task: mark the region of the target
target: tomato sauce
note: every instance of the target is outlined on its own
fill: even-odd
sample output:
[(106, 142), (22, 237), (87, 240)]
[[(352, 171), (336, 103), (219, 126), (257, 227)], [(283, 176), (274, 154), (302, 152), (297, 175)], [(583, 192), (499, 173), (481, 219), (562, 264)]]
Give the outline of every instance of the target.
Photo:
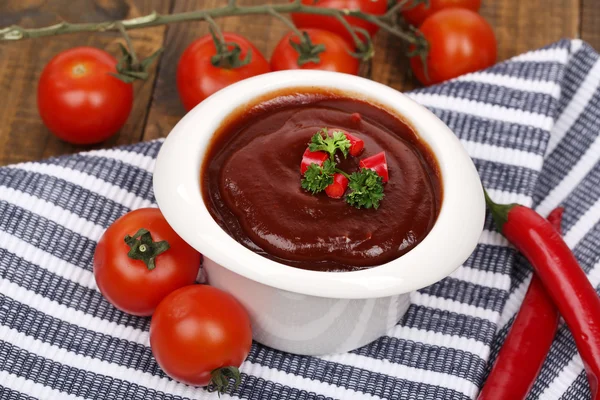
[[(321, 271), (353, 271), (380, 265), (400, 257), (421, 242), (434, 225), (441, 205), (442, 187), (436, 159), (428, 147), (401, 118), (380, 106), (352, 98), (347, 94), (296, 89), (274, 94), (238, 111), (222, 125), (209, 147), (201, 172), (201, 188), (205, 203), (214, 220), (234, 239), (258, 254), (293, 267)], [(324, 127), (343, 129), (365, 141), (364, 153), (357, 157), (337, 156), (338, 167), (349, 173), (357, 171), (359, 160), (385, 150), (389, 169), (389, 179), (384, 188), (385, 195), (378, 209), (358, 209), (349, 205), (342, 199), (330, 199), (324, 192), (314, 195), (301, 189), (300, 162), (311, 136)]]

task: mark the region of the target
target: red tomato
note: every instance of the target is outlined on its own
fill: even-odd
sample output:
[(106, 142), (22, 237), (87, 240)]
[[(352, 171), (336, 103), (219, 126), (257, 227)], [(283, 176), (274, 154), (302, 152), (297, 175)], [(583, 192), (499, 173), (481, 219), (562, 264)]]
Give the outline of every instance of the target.
[(410, 61), (412, 69), (419, 81), (424, 84), (434, 84), (468, 73), (487, 68), (495, 63), (497, 54), (497, 46), (494, 33), (490, 25), (478, 14), (470, 10), (454, 8), (448, 8), (440, 11), (426, 19), (420, 28), (421, 31), (429, 43), (430, 49), (427, 59), (429, 81), (425, 76), (422, 62), (419, 56), (412, 57)]
[[(160, 211), (155, 208), (143, 208), (128, 213), (118, 219), (105, 231), (97, 245), (94, 256), (93, 269), (97, 285), (104, 297), (117, 308), (130, 314), (142, 316), (152, 315), (156, 307), (165, 296), (177, 289), (195, 283), (201, 260), (201, 255), (179, 237), (169, 225)], [(165, 241), (171, 246), (154, 259), (155, 268), (141, 260), (127, 256), (131, 248), (124, 239), (127, 235), (133, 236), (142, 228), (149, 230), (154, 245), (149, 245), (145, 242), (146, 236), (136, 240), (134, 246), (139, 245), (138, 254), (151, 253), (158, 242)], [(143, 248), (141, 243), (146, 243)]]
[(317, 29), (305, 29), (313, 44), (323, 44), (326, 50), (319, 54), (320, 63), (309, 62), (300, 66), (297, 62), (299, 55), (297, 51), (290, 45), (290, 38), (296, 43), (300, 43), (300, 39), (292, 32), (284, 36), (277, 45), (273, 53), (271, 60), (271, 67), (274, 71), (294, 69), (314, 69), (334, 71), (357, 75), (359, 70), (359, 60), (348, 53), (349, 48), (345, 41), (339, 36), (328, 31)]
[[(418, 27), (426, 18), (440, 10), (453, 7), (469, 9), (477, 13), (481, 5), (481, 0), (429, 0), (429, 8), (424, 4), (420, 4), (413, 8), (402, 11), (402, 15), (407, 22)], [(407, 8), (411, 5), (409, 1)]]
[(116, 59), (102, 50), (90, 47), (77, 47), (59, 53), (44, 67), (38, 84), (37, 101), (39, 113), (44, 123), (52, 133), (61, 139), (74, 144), (89, 144), (101, 142), (113, 135), (124, 125), (132, 108), (133, 100), (133, 89), (131, 84), (127, 84), (108, 73), (116, 73)]
[[(323, 29), (337, 34), (343, 38), (354, 49), (355, 43), (347, 29), (334, 17), (323, 16), (305, 13), (292, 13), (291, 17), (295, 25), (300, 29), (313, 28)], [(366, 13), (377, 15), (384, 15), (387, 9), (387, 0), (301, 0), (304, 5), (338, 9), (360, 10)], [(351, 26), (361, 28), (367, 30), (372, 37), (380, 28), (357, 17), (345, 17), (348, 22)]]
[(213, 287), (205, 285), (193, 285), (176, 290), (165, 298), (159, 305), (152, 318), (150, 329), (150, 343), (155, 359), (164, 372), (174, 379), (187, 384), (197, 386), (207, 386), (211, 381), (213, 371), (228, 367), (238, 368), (250, 352), (252, 341), (251, 325), (248, 314), (239, 302), (229, 294)]
[(242, 36), (231, 33), (223, 33), (226, 42), (233, 42), (238, 44), (241, 51), (240, 55), (243, 60), (249, 50), (251, 53), (251, 61), (246, 65), (234, 68), (223, 68), (214, 66), (211, 62), (211, 57), (216, 55), (217, 51), (211, 35), (204, 36), (191, 43), (186, 49), (180, 59), (177, 69), (177, 86), (180, 98), (184, 106), (188, 111), (215, 92), (229, 85), (247, 78), (270, 72), (269, 63), (255, 46)]

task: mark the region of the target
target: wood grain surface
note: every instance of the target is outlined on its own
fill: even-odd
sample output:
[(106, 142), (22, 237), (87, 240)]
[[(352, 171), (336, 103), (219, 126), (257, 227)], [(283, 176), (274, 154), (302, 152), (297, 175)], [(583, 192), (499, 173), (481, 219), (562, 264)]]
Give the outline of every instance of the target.
[(581, 33), (580, 37), (591, 44), (596, 50), (600, 50), (600, 0), (582, 0), (581, 10), (580, 33)]
[[(0, 87), (3, 93), (0, 97), (0, 165), (33, 160), (95, 148), (103, 148), (166, 136), (185, 112), (179, 101), (175, 84), (175, 73), (178, 59), (186, 47), (196, 38), (207, 33), (207, 25), (201, 21), (130, 31), (137, 53), (144, 58), (163, 45), (165, 51), (146, 82), (135, 82), (135, 104), (128, 121), (119, 134), (104, 143), (91, 147), (72, 146), (55, 138), (44, 126), (37, 112), (36, 99), (37, 80), (45, 64), (60, 51), (76, 46), (85, 45), (100, 47), (117, 56), (117, 42), (122, 42), (120, 35), (113, 32), (82, 34), (0, 43)], [(492, 25), (499, 40), (499, 61), (563, 38), (581, 37), (600, 51), (600, 0), (483, 0), (481, 13)], [(71, 22), (95, 22), (139, 16), (155, 10), (161, 13), (180, 12), (225, 5), (225, 0), (1, 0), (0, 4), (0, 28), (13, 24), (29, 27), (41, 27), (64, 20)], [(411, 76), (401, 43), (389, 34), (381, 32), (375, 37), (376, 55), (364, 73), (371, 78), (400, 90), (410, 90), (418, 85)], [(217, 21), (224, 31), (236, 32), (248, 37), (268, 58), (280, 37), (288, 30), (281, 22), (269, 16), (223, 18)], [(240, 4), (259, 4), (268, 0), (240, 0)]]

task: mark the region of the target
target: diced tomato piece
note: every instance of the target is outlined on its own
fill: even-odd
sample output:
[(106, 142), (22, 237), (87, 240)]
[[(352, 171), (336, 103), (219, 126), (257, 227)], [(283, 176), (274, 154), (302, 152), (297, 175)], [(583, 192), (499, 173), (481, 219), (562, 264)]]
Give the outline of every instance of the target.
[(355, 124), (359, 124), (361, 122), (362, 118), (361, 114), (359, 113), (352, 113), (350, 117), (351, 122)]
[(326, 187), (325, 190), (326, 194), (331, 198), (341, 198), (344, 194), (349, 184), (349, 180), (345, 176), (340, 173), (335, 173), (333, 177), (334, 182)]
[(386, 159), (385, 152), (381, 152), (369, 157), (361, 160), (358, 167), (374, 170), (381, 178), (384, 183), (389, 180), (389, 176), (388, 167)]
[(349, 154), (352, 156), (358, 156), (362, 151), (364, 147), (364, 141), (358, 137), (354, 136), (349, 133), (345, 131), (342, 131), (351, 144), (351, 146), (349, 150)]
[(301, 165), (301, 174), (304, 174), (308, 168), (312, 164), (316, 164), (323, 167), (324, 161), (328, 159), (328, 154), (323, 151), (319, 151), (311, 152), (308, 147), (304, 153), (302, 158)]

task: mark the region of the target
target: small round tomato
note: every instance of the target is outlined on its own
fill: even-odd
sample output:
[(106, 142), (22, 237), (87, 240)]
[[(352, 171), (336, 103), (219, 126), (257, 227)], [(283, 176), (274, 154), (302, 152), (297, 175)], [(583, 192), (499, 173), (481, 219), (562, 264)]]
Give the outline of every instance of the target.
[[(294, 23), (299, 29), (314, 28), (326, 30), (337, 34), (343, 38), (354, 49), (355, 43), (350, 34), (343, 24), (333, 17), (304, 13), (292, 13), (291, 17)], [(301, 0), (304, 5), (345, 10), (359, 10), (369, 14), (380, 15), (386, 14), (387, 6), (387, 0)], [(372, 36), (379, 30), (378, 26), (356, 17), (344, 17), (351, 26), (364, 29)], [(358, 37), (363, 37), (360, 33)]]
[(410, 61), (412, 69), (419, 81), (424, 84), (435, 84), (468, 73), (487, 68), (495, 63), (497, 55), (497, 45), (494, 33), (490, 25), (478, 14), (470, 10), (455, 8), (448, 8), (440, 11), (427, 18), (420, 28), (422, 33), (429, 43), (429, 53), (427, 57), (427, 64), (429, 79), (425, 76), (422, 60), (419, 56), (412, 57)]
[(103, 50), (90, 47), (77, 47), (59, 53), (43, 69), (38, 85), (37, 102), (39, 113), (44, 123), (52, 133), (61, 139), (74, 144), (90, 144), (104, 141), (119, 131), (126, 121), (132, 108), (133, 100), (133, 89), (131, 84), (128, 84), (109, 74), (116, 73), (117, 60)]
[[(480, 8), (481, 4), (481, 0), (430, 0), (428, 8), (423, 2), (412, 8), (409, 8), (411, 6), (411, 2), (407, 3), (406, 8), (410, 9), (402, 11), (402, 15), (407, 22), (414, 26), (420, 26), (421, 24), (426, 18), (443, 9), (452, 7), (468, 9), (477, 12)], [(404, 0), (398, 0), (399, 2)]]
[[(221, 392), (223, 388), (217, 375), (225, 378), (239, 376), (238, 368), (249, 353), (253, 341), (249, 316), (241, 304), (231, 295), (214, 287), (203, 285), (193, 285), (179, 289), (168, 296), (160, 303), (152, 318), (150, 329), (150, 343), (154, 357), (165, 373), (177, 381), (196, 386), (206, 386), (213, 382)], [(227, 379), (223, 383), (227, 383)]]
[(200, 267), (201, 256), (179, 236), (169, 225), (159, 209), (153, 208), (143, 208), (128, 213), (118, 219), (107, 229), (98, 242), (93, 259), (93, 270), (97, 285), (104, 297), (117, 308), (130, 314), (142, 316), (151, 315), (162, 299), (174, 290), (194, 283)]
[[(213, 64), (213, 57), (219, 52), (211, 35), (204, 36), (191, 43), (186, 49), (180, 58), (177, 69), (177, 86), (181, 102), (188, 111), (215, 92), (229, 85), (247, 78), (270, 72), (269, 64), (262, 54), (250, 41), (239, 35), (231, 33), (223, 33), (224, 41), (228, 44), (226, 51), (230, 51), (238, 45), (239, 49), (238, 55), (232, 54), (230, 58), (225, 58), (219, 66)], [(246, 59), (249, 52), (250, 59), (248, 63), (243, 66), (241, 61)]]
[(284, 36), (277, 45), (273, 53), (271, 60), (271, 67), (274, 71), (294, 69), (314, 69), (334, 71), (357, 75), (359, 70), (359, 60), (351, 55), (347, 43), (339, 36), (331, 32), (319, 29), (306, 29), (305, 31), (313, 45), (325, 45), (325, 50), (317, 55), (319, 60), (318, 62), (309, 61), (301, 65), (298, 64), (300, 54), (290, 43), (290, 39), (295, 43), (301, 43), (300, 38), (292, 32)]

